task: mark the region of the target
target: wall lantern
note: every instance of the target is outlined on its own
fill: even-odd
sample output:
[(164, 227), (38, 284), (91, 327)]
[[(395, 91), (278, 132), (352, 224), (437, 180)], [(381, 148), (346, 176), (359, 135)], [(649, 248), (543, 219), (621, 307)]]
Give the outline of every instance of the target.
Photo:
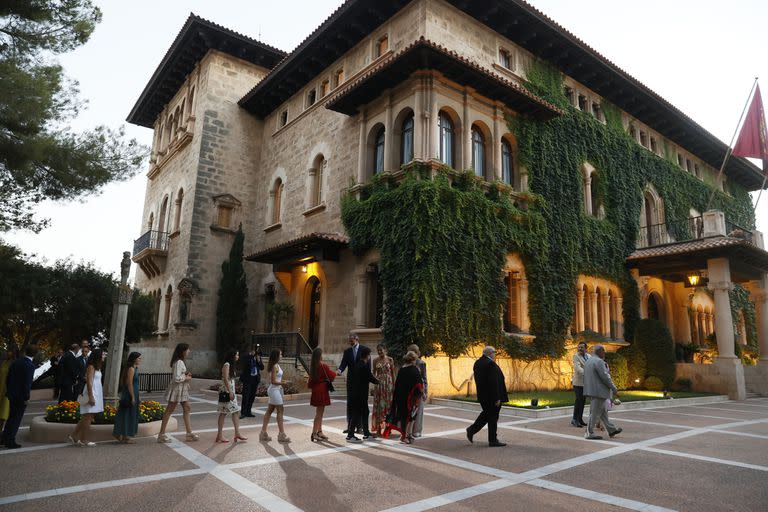
[(302, 265), (301, 269), (302, 273), (307, 273), (308, 271), (307, 265)]
[(691, 287), (695, 287), (698, 286), (700, 281), (701, 277), (698, 273), (692, 273), (686, 276), (688, 283)]

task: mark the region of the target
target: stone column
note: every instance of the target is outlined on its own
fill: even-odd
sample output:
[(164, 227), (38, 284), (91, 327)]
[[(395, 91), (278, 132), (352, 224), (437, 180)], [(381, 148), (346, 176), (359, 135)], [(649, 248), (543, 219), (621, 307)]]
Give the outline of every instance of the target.
[(520, 279), (518, 283), (519, 289), (520, 327), (523, 332), (529, 332), (530, 328), (528, 297), (528, 283), (527, 279)]
[(693, 341), (692, 334), (690, 329), (691, 325), (689, 313), (688, 304), (686, 303), (680, 306), (680, 308), (682, 311), (680, 317), (685, 319), (681, 326), (681, 339), (688, 340), (691, 344)]
[(421, 160), (427, 159), (428, 152), (425, 148), (425, 135), (424, 122), (428, 114), (425, 109), (424, 94), (424, 82), (423, 78), (419, 76), (416, 80), (416, 87), (414, 101), (414, 115), (413, 119), (414, 123), (413, 143), (414, 147), (414, 159)]
[(500, 109), (496, 106), (493, 121), (493, 138), (491, 146), (493, 154), (492, 166), (493, 172), (493, 179), (498, 180), (502, 180), (502, 168), (501, 160), (502, 162), (501, 149), (501, 130), (500, 126), (502, 113)]
[(759, 364), (768, 366), (768, 275), (764, 274), (760, 282), (761, 290), (754, 294), (755, 298), (756, 320), (757, 326), (757, 333), (759, 345)]
[(624, 340), (624, 336), (623, 303), (623, 297), (615, 297), (616, 309), (616, 339), (622, 341)]
[(362, 273), (356, 275), (354, 305), (354, 316), (356, 329), (367, 327), (367, 323), (366, 314), (368, 282), (369, 277), (364, 268)]
[(585, 211), (587, 215), (592, 215), (591, 190), (591, 173), (587, 172), (584, 176), (585, 189), (584, 190), (584, 197)]
[(429, 150), (429, 157), (439, 160), (440, 136), (438, 123), (439, 115), (438, 100), (434, 77), (430, 77), (429, 82), (430, 112), (430, 116), (427, 120), (428, 126), (429, 141), (430, 145)]
[(131, 265), (130, 252), (124, 251), (121, 263), (121, 282), (113, 292), (113, 309), (110, 332), (107, 363), (106, 361), (105, 399), (118, 400), (118, 392), (125, 332), (128, 312), (128, 308), (131, 302), (133, 292), (131, 286), (127, 284)]
[(719, 354), (715, 362), (718, 372), (720, 392), (727, 392), (730, 398), (736, 400), (743, 400), (747, 397), (744, 376), (744, 370), (740, 359), (736, 357), (734, 346), (734, 327), (731, 313), (729, 293), (733, 286), (731, 280), (728, 258), (714, 258), (707, 261), (707, 265), (709, 276), (709, 289), (714, 292), (715, 312), (715, 330)]
[(601, 327), (598, 324), (598, 316), (597, 312), (598, 302), (598, 292), (589, 292), (590, 306), (590, 313), (591, 317), (590, 322), (591, 328), (596, 332), (600, 332)]
[(391, 99), (391, 93), (388, 93), (387, 98), (387, 103), (385, 115), (385, 128), (384, 151), (384, 171), (390, 171), (394, 170), (392, 164), (394, 155), (392, 155), (393, 141), (394, 134), (393, 125)]
[(601, 301), (603, 324), (600, 328), (602, 334), (607, 337), (610, 337), (610, 322), (611, 318), (609, 306), (610, 304), (610, 297), (606, 292), (602, 292), (600, 296)]
[(462, 122), (463, 124), (461, 141), (463, 141), (461, 155), (461, 161), (456, 161), (454, 167), (457, 169), (469, 169), (472, 165), (472, 144), (471, 127), (469, 97), (469, 91), (465, 89), (463, 96), (463, 117)]
[(358, 167), (358, 183), (365, 183), (366, 179), (365, 161), (366, 153), (366, 116), (364, 111), (359, 114), (359, 123), (360, 127), (359, 134), (359, 144)]
[(584, 291), (582, 287), (577, 290), (576, 313), (576, 328), (577, 332), (581, 332), (585, 330), (585, 322), (584, 299)]

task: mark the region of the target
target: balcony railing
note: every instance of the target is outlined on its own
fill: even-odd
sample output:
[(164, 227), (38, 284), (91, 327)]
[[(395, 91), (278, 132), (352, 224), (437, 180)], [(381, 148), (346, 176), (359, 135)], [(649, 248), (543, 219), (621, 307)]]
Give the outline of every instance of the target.
[(703, 219), (700, 215), (695, 217), (689, 217), (681, 221), (675, 221), (668, 223), (651, 224), (640, 228), (637, 239), (636, 248), (642, 248), (656, 246), (685, 241), (701, 238), (703, 231)]
[(734, 223), (726, 221), (726, 234), (731, 237), (743, 239), (753, 243), (753, 232)]
[(160, 251), (168, 251), (168, 246), (169, 234), (165, 232), (150, 230), (134, 241), (133, 255), (134, 257), (143, 251), (148, 249), (152, 249)]

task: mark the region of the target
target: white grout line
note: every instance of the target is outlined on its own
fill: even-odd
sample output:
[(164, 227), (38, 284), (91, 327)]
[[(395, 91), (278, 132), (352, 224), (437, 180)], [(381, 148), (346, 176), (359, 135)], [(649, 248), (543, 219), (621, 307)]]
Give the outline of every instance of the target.
[(734, 435), (762, 439), (768, 439), (768, 435), (762, 435), (744, 432), (740, 432), (725, 430), (716, 429), (712, 429), (711, 432), (717, 433)]
[(653, 422), (644, 420), (632, 419), (627, 418), (623, 417), (619, 417), (618, 421), (623, 422), (638, 423), (648, 425), (658, 426), (665, 427), (688, 430), (697, 428), (689, 425), (672, 424), (657, 422)]
[(481, 484), (417, 501), (402, 505), (389, 508), (380, 512), (419, 512), (451, 504), (484, 494), (502, 489), (518, 483), (514, 481), (505, 479), (499, 479)]
[(535, 479), (524, 482), (529, 485), (554, 491), (579, 497), (608, 504), (625, 508), (632, 510), (654, 512), (673, 512), (673, 509), (656, 506), (637, 501), (597, 492), (581, 488), (540, 479)]
[(645, 447), (640, 450), (668, 455), (685, 458), (716, 463), (726, 465), (752, 469), (765, 472), (768, 471), (768, 466), (757, 465), (730, 460), (694, 454), (675, 451), (652, 447)]
[(687, 416), (706, 418), (712, 419), (716, 419), (733, 420), (733, 417), (718, 416), (706, 415), (690, 413), (686, 413), (670, 411), (658, 410), (652, 410), (648, 412), (652, 412), (658, 414), (671, 414)]
[(689, 405), (688, 405), (682, 407), (691, 408), (709, 409), (714, 410), (732, 412), (738, 412), (750, 414), (762, 414), (762, 411), (754, 411), (738, 409), (718, 407), (716, 406)]

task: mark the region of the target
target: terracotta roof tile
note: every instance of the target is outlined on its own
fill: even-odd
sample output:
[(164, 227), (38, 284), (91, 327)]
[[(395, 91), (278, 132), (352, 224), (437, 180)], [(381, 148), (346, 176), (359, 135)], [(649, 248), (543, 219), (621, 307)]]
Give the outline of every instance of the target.
[(664, 256), (680, 255), (704, 250), (735, 246), (743, 246), (760, 250), (753, 243), (746, 239), (724, 236), (717, 236), (675, 243), (659, 246), (637, 249), (627, 257), (627, 261), (632, 261)]

